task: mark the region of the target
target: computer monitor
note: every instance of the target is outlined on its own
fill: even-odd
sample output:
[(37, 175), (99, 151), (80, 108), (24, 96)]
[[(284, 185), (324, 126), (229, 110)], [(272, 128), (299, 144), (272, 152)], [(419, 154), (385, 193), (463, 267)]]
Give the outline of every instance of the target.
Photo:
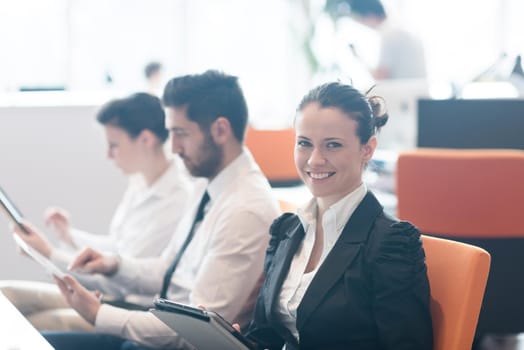
[(418, 104), (418, 123), (417, 147), (458, 148), (464, 149), (471, 148), (524, 149), (524, 99), (465, 99), (441, 100), (419, 99)]

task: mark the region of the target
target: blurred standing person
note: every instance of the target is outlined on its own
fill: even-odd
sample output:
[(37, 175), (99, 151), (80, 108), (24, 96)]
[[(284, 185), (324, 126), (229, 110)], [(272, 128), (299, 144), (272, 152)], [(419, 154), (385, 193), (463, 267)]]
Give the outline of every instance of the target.
[(155, 96), (161, 96), (163, 89), (163, 66), (160, 62), (152, 61), (145, 66), (144, 71), (145, 78), (147, 82), (147, 91), (151, 94)]
[(391, 22), (388, 18), (383, 5), (379, 0), (350, 0), (351, 13), (353, 18), (359, 22), (379, 32), (381, 39), (379, 58), (377, 67), (371, 72), (376, 80), (388, 79), (399, 79), (426, 78), (426, 66), (424, 48), (421, 41), (411, 33)]
[[(380, 0), (327, 0), (325, 9), (336, 19), (347, 15), (359, 23), (378, 32), (380, 39), (380, 44), (378, 62), (377, 66), (370, 72), (376, 80), (393, 79), (424, 79), (427, 77), (425, 53), (423, 45), (420, 39), (400, 26), (389, 18), (383, 5)], [(349, 46), (358, 58), (358, 54), (353, 46)]]

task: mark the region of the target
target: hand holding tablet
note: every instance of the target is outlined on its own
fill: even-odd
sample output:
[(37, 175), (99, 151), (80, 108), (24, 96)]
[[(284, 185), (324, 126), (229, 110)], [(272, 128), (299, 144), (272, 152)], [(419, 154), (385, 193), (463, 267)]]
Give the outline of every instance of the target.
[(257, 348), (250, 340), (246, 338), (228, 322), (215, 312), (204, 310), (181, 304), (168, 300), (159, 298), (154, 301), (155, 309), (150, 311), (158, 318), (198, 349), (229, 350), (248, 350)]
[(29, 245), (19, 236), (17, 234), (13, 234), (14, 239), (20, 248), (31, 257), (38, 263), (43, 266), (46, 271), (60, 279), (63, 279), (65, 273), (52, 262)]
[(23, 216), (19, 210), (9, 198), (4, 190), (0, 186), (0, 206), (7, 215), (10, 220), (19, 227), (24, 233), (28, 233), (22, 222), (23, 220)]
[[(20, 248), (42, 266), (50, 273), (58, 278), (62, 278), (64, 274), (60, 269), (47, 258), (32, 247), (16, 234), (12, 235)], [(29, 230), (23, 225), (23, 215), (9, 198), (4, 190), (0, 186), (0, 206), (14, 224), (18, 226), (23, 233), (30, 235)]]

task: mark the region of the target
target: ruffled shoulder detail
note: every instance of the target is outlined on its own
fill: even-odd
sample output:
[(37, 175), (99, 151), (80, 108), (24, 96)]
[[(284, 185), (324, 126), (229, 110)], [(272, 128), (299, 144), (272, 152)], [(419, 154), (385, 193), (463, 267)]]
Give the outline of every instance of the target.
[(271, 235), (271, 239), (276, 239), (281, 240), (285, 234), (286, 232), (285, 228), (291, 225), (286, 225), (286, 227), (281, 227), (285, 223), (291, 223), (291, 218), (293, 217), (297, 217), (297, 215), (292, 213), (285, 213), (280, 216), (274, 220), (270, 227), (269, 231)]
[(281, 216), (274, 220), (269, 229), (270, 237), (269, 245), (266, 251), (266, 255), (264, 265), (264, 271), (267, 272), (272, 261), (274, 254), (277, 249), (280, 242), (286, 235), (286, 234), (296, 220), (299, 220), (297, 215), (290, 213), (285, 213), (281, 215)]
[(378, 262), (392, 261), (401, 262), (417, 265), (425, 260), (425, 256), (419, 231), (415, 226), (408, 222), (404, 221), (399, 221), (391, 224), (388, 231), (384, 234), (382, 243), (379, 249)]

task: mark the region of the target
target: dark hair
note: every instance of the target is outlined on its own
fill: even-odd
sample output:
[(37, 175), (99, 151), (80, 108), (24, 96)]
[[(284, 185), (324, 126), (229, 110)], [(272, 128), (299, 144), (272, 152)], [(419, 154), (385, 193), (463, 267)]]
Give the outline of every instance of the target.
[(125, 98), (112, 100), (104, 105), (97, 114), (97, 121), (103, 125), (111, 125), (122, 129), (127, 132), (130, 137), (135, 138), (144, 130), (149, 130), (154, 133), (159, 140), (164, 143), (168, 136), (168, 132), (165, 126), (165, 114), (160, 99), (147, 93), (137, 93)]
[(312, 103), (317, 103), (323, 108), (328, 108), (330, 107), (339, 109), (353, 119), (358, 122), (357, 133), (360, 140), (361, 144), (367, 143), (371, 136), (375, 135), (378, 130), (387, 122), (388, 116), (385, 110), (385, 104), (383, 99), (377, 96), (367, 97), (351, 86), (337, 82), (333, 82), (323, 84), (311, 90), (304, 96), (296, 111), (301, 111), (308, 105)]
[(350, 12), (357, 15), (364, 17), (371, 16), (375, 16), (379, 18), (386, 19), (386, 13), (384, 8), (380, 0), (349, 0)]
[(147, 64), (144, 69), (144, 74), (147, 79), (148, 79), (153, 75), (158, 72), (162, 69), (162, 64), (159, 62), (154, 61)]
[(353, 14), (364, 17), (373, 16), (383, 19), (387, 17), (385, 10), (380, 0), (326, 0), (324, 7), (324, 11), (334, 19), (336, 19)]
[(187, 115), (190, 120), (197, 123), (202, 130), (207, 132), (214, 121), (219, 117), (224, 117), (229, 120), (235, 136), (238, 141), (243, 142), (248, 116), (247, 105), (237, 78), (215, 70), (208, 70), (202, 74), (188, 75), (174, 78), (169, 81), (164, 89), (163, 102), (166, 107), (187, 107)]

